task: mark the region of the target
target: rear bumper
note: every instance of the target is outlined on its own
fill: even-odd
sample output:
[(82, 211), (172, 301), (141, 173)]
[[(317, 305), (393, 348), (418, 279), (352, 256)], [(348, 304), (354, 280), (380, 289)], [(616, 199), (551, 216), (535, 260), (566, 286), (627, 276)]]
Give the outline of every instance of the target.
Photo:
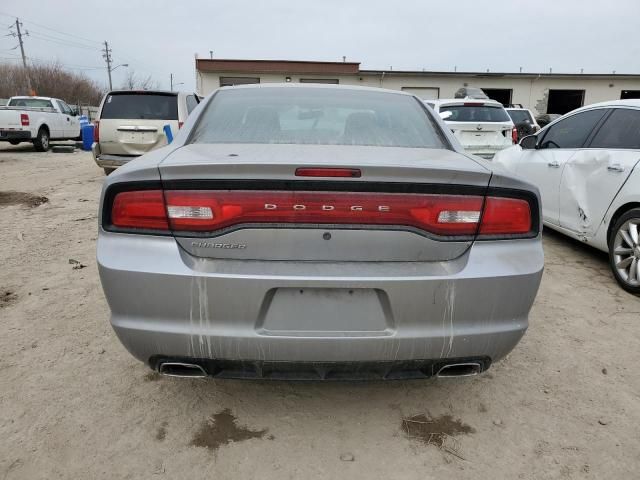
[[(540, 239), (477, 243), (460, 258), (446, 262), (302, 262), (214, 260), (192, 257), (179, 247), (173, 238), (116, 234), (100, 231), (97, 256), (102, 285), (111, 310), (111, 323), (122, 344), (139, 360), (157, 367), (158, 358), (274, 362), (392, 362), (418, 360), (432, 362), (442, 359), (482, 357), (494, 362), (503, 357), (516, 345), (527, 329), (529, 312), (537, 292), (543, 269), (543, 253)], [(298, 309), (296, 318), (291, 318), (291, 308), (277, 309), (275, 297), (281, 291), (312, 292), (308, 298), (328, 293), (320, 306)], [(349, 306), (331, 296), (337, 291), (356, 292), (377, 292), (382, 320), (373, 320), (371, 304)], [(315, 319), (313, 328), (309, 328), (308, 318)], [(297, 331), (291, 325), (308, 325)]]
[(0, 130), (0, 141), (9, 141), (13, 140), (26, 141), (31, 141), (31, 135), (30, 131), (12, 130)]
[(113, 155), (106, 154), (102, 154), (99, 143), (94, 142), (92, 146), (92, 152), (94, 160), (99, 167), (104, 168), (117, 168), (124, 165), (130, 161), (139, 157), (135, 156)]

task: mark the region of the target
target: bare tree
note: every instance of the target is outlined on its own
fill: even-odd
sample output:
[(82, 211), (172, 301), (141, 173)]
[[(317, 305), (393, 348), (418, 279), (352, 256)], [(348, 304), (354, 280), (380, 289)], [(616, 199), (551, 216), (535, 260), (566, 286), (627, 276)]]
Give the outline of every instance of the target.
[[(37, 95), (60, 98), (71, 104), (99, 105), (106, 89), (84, 75), (65, 70), (59, 63), (52, 63), (40, 65), (33, 65), (28, 68), (32, 86)], [(17, 95), (29, 95), (26, 73), (23, 66), (7, 64), (0, 64), (0, 98), (6, 98)]]
[(151, 90), (159, 88), (159, 82), (153, 80), (151, 74), (146, 77), (141, 77), (136, 74), (134, 70), (129, 70), (121, 88), (127, 90)]

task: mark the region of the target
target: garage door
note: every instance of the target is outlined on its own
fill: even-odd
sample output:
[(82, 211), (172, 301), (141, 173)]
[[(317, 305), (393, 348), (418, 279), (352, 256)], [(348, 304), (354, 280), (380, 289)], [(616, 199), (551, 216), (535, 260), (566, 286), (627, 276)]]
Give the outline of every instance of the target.
[(402, 91), (415, 95), (420, 98), (426, 100), (431, 100), (439, 98), (439, 87), (402, 87)]

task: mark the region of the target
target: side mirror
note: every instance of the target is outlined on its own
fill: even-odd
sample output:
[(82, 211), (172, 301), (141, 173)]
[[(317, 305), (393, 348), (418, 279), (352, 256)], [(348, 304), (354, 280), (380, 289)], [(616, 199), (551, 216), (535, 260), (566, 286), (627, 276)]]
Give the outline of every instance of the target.
[(522, 149), (536, 149), (537, 145), (538, 139), (536, 135), (529, 135), (522, 138), (519, 143)]
[(439, 114), (442, 120), (446, 120), (447, 119), (453, 115), (453, 112), (449, 111), (441, 111), (443, 112), (439, 112)]

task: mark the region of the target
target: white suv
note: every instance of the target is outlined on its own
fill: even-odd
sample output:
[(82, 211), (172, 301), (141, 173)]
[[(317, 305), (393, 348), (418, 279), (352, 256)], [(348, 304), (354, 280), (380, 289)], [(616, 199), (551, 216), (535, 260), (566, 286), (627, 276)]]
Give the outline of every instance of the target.
[(106, 94), (101, 103), (98, 117), (95, 123), (93, 151), (94, 158), (98, 166), (104, 169), (106, 174), (111, 173), (114, 169), (151, 150), (167, 145), (168, 141), (164, 129), (165, 125), (169, 125), (172, 135), (175, 135), (193, 109), (198, 105), (200, 97), (194, 93), (159, 91), (140, 91), (124, 90), (122, 91), (112, 91)]
[(425, 103), (435, 110), (451, 129), (455, 136), (468, 152), (487, 159), (492, 159), (496, 152), (511, 146), (517, 142), (517, 132), (513, 122), (501, 103), (488, 99), (480, 99), (460, 98), (454, 99), (430, 100)]

